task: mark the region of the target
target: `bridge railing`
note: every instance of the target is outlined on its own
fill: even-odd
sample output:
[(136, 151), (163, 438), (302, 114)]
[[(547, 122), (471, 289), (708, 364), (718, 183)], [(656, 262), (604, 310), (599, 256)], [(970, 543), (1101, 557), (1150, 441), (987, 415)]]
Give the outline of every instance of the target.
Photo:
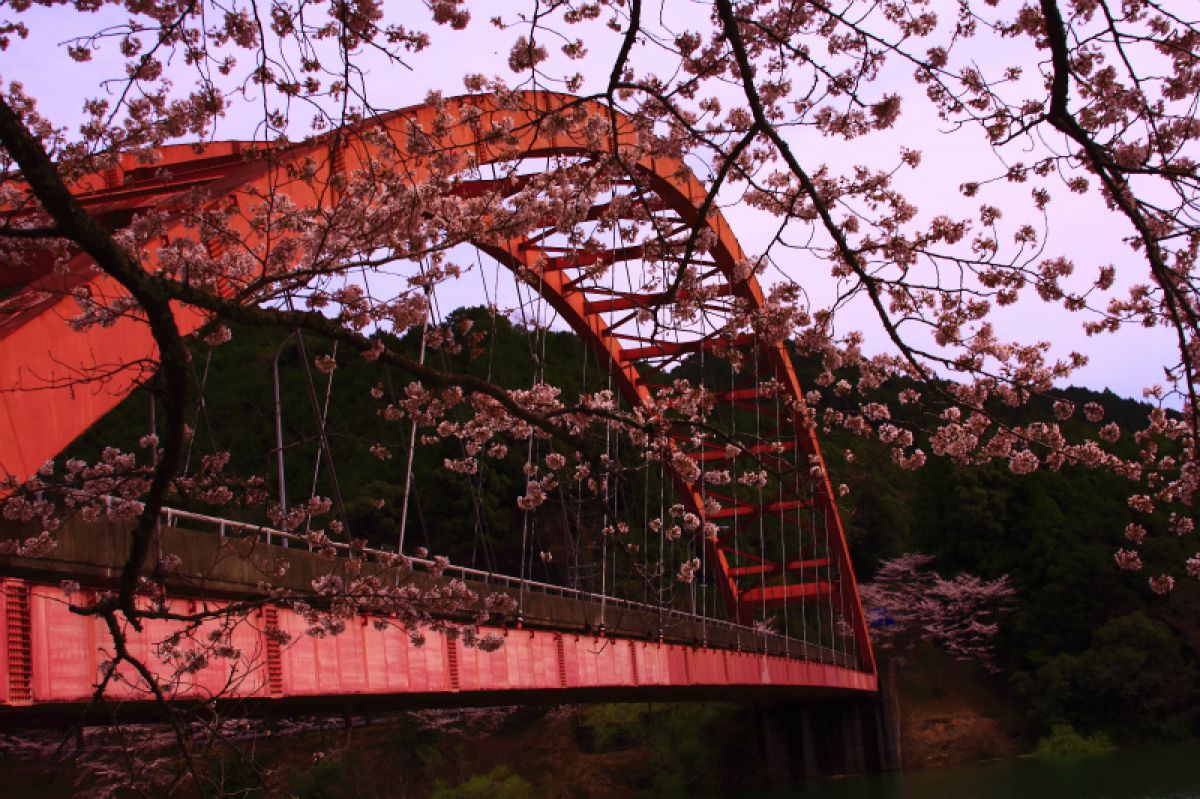
[[(771, 642), (775, 651), (799, 648), (798, 658), (852, 668), (857, 665), (850, 654), (771, 631), (727, 620), (712, 618), (658, 605), (617, 597), (451, 564), (440, 568), (432, 559), (403, 556), (406, 563), (429, 570), (440, 569), (442, 574), (515, 591), (527, 591), (655, 615), (666, 621), (701, 623), (711, 628), (749, 637), (751, 641), (762, 642), (765, 650)], [(256, 524), (231, 520), (164, 506), (161, 511), (162, 520), (167, 527), (177, 527), (180, 521), (206, 525), (215, 529), (220, 538), (231, 534), (240, 538), (250, 536), (271, 546), (280, 545), (287, 548), (294, 543), (299, 547), (312, 548), (309, 539), (304, 535)], [(370, 547), (353, 548), (349, 543), (330, 541), (325, 545), (331, 547), (340, 555), (348, 557), (358, 553), (386, 563), (398, 557), (397, 553)]]

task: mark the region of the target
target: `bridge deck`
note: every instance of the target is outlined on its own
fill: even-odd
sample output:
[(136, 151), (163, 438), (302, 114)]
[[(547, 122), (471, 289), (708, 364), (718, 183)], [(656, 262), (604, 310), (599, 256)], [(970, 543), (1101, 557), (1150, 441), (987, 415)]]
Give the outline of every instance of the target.
[[(528, 584), (523, 594), (523, 629), (494, 628), (504, 644), (493, 653), (470, 647), (454, 634), (428, 628), (424, 645), (414, 645), (408, 632), (384, 621), (362, 617), (337, 636), (305, 636), (306, 622), (293, 610), (268, 606), (241, 619), (234, 630), (235, 658), (214, 658), (173, 686), (172, 697), (182, 700), (222, 699), (294, 706), (315, 706), (356, 698), (373, 706), (510, 703), (530, 701), (587, 701), (630, 698), (703, 698), (763, 692), (801, 696), (876, 691), (876, 676), (853, 668), (849, 655), (739, 626), (631, 602), (604, 600), (550, 586)], [(0, 619), (4, 619), (6, 647), (0, 651), (0, 708), (10, 714), (88, 702), (110, 641), (101, 620), (71, 614), (58, 583), (67, 578), (99, 590), (113, 583), (125, 548), (127, 530), (120, 524), (74, 522), (61, 532), (59, 549), (40, 559), (0, 558)], [(277, 557), (288, 561), (284, 587), (307, 591), (316, 577), (345, 568), (343, 560), (213, 533), (164, 526), (159, 543), (162, 552), (179, 555), (185, 564), (169, 582), (171, 608), (186, 613), (202, 602), (212, 606), (260, 594), (261, 568)], [(130, 631), (130, 650), (155, 665), (154, 646), (180, 627), (155, 620), (141, 633)], [(109, 687), (108, 701), (143, 702), (150, 698), (139, 679), (124, 671), (125, 683)], [(520, 592), (511, 579), (487, 576), (469, 582), (478, 591)], [(208, 630), (204, 626), (182, 640), (182, 650), (197, 649)], [(288, 633), (291, 640), (280, 645), (267, 631), (273, 627)], [(410, 578), (428, 584), (430, 575), (415, 572)], [(0, 537), (22, 532), (12, 527)]]

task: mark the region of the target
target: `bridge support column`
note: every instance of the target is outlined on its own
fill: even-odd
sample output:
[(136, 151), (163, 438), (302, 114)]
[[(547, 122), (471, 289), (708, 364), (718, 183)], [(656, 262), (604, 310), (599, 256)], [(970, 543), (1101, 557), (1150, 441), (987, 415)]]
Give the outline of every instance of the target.
[(866, 769), (866, 754), (864, 750), (863, 721), (858, 702), (848, 702), (837, 708), (836, 723), (839, 728), (837, 732), (842, 744), (842, 763), (839, 773), (848, 774), (862, 774)]
[(799, 733), (799, 748), (801, 772), (805, 779), (817, 778), (821, 773), (820, 765), (817, 754), (817, 744), (814, 725), (811, 711), (807, 708), (801, 707), (798, 711)]
[(768, 783), (775, 784), (785, 784), (792, 781), (793, 773), (790, 738), (785, 706), (775, 706), (759, 705), (758, 716), (764, 763), (766, 772), (765, 776)]
[(881, 770), (900, 770), (903, 766), (903, 756), (900, 731), (900, 712), (898, 690), (896, 683), (896, 670), (886, 658), (880, 662), (879, 680), (880, 698), (877, 707), (879, 725), (882, 731), (881, 762)]
[(813, 779), (827, 775), (839, 775), (894, 770), (897, 766), (894, 740), (885, 722), (883, 702), (847, 699), (813, 704), (786, 703), (758, 706), (758, 717), (766, 781), (776, 784)]

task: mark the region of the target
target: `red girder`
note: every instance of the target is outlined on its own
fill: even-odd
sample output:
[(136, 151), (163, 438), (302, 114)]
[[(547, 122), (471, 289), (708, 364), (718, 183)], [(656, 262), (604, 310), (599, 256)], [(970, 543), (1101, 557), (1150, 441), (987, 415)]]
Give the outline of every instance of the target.
[[(550, 271), (559, 271), (567, 269), (603, 264), (609, 265), (618, 262), (634, 260), (641, 258), (644, 250), (642, 246), (629, 246), (619, 248), (596, 251), (573, 251), (568, 248), (561, 248), (569, 254), (558, 256), (545, 257), (542, 269)], [(552, 252), (560, 248), (540, 247), (533, 248), (545, 253)]]
[(757, 399), (767, 399), (776, 396), (775, 392), (763, 386), (753, 386), (749, 387), (738, 388), (716, 393), (714, 398), (720, 402), (732, 402)]
[(777, 442), (756, 444), (749, 447), (738, 448), (732, 456), (726, 452), (725, 448), (709, 448), (697, 453), (688, 453), (691, 458), (702, 463), (730, 461), (749, 456), (760, 456), (784, 453), (796, 449), (797, 445), (795, 441), (786, 440)]
[(758, 608), (766, 608), (777, 607), (791, 602), (830, 597), (834, 592), (834, 585), (828, 582), (816, 581), (753, 588), (741, 593), (740, 600), (743, 605)]
[[(607, 637), (572, 630), (484, 628), (488, 633), (504, 636), (504, 646), (494, 651), (461, 646), (461, 639), (438, 627), (422, 628), (423, 645), (414, 644), (409, 628), (395, 624), (374, 624), (364, 615), (337, 636), (306, 636), (307, 622), (294, 610), (267, 604), (230, 632), (235, 654), (202, 663), (183, 680), (158, 658), (146, 658), (146, 667), (158, 678), (167, 699), (190, 702), (220, 700), (237, 703), (230, 710), (250, 702), (312, 712), (315, 702), (324, 707), (426, 706), (497, 703), (653, 700), (668, 692), (677, 697), (711, 698), (733, 686), (761, 697), (826, 698), (833, 694), (867, 696), (878, 689), (876, 674), (849, 667), (826, 651), (806, 660), (775, 647), (770, 654), (761, 651), (758, 636), (747, 635), (746, 649), (611, 635)], [(70, 600), (58, 586), (0, 579), (0, 619), (9, 618), (7, 638), (0, 654), (0, 711), (8, 720), (47, 705), (60, 714), (66, 708), (93, 705), (96, 676), (110, 656), (104, 645), (108, 635), (101, 618), (70, 613)], [(204, 637), (219, 622), (207, 621), (197, 629), (179, 621), (156, 621), (126, 632), (132, 651), (148, 651), (165, 635), (177, 634), (185, 647), (202, 648)], [(131, 669), (109, 684), (104, 699), (128, 710), (151, 705), (155, 696)], [(163, 607), (176, 614), (195, 613), (195, 599), (166, 595)], [(204, 599), (206, 610), (221, 611), (227, 601)], [(292, 643), (280, 647), (276, 630), (286, 633)]]
[(525, 174), (493, 179), (480, 179), (466, 180), (455, 184), (450, 191), (456, 196), (467, 198), (477, 198), (493, 192), (505, 197), (511, 196), (525, 188), (536, 175)]
[[(671, 299), (667, 293), (625, 294), (611, 299), (588, 301), (586, 307), (588, 313), (601, 313), (639, 309), (650, 309), (659, 307)], [(733, 293), (733, 288), (727, 284), (722, 284), (705, 293), (706, 297), (728, 296)], [(681, 292), (675, 296), (682, 300), (690, 299), (690, 295), (686, 292)]]
[[(331, 153), (332, 135), (274, 149), (271, 160), (260, 156), (270, 146), (238, 142), (163, 147), (159, 163), (147, 168), (128, 159), (118, 169), (85, 177), (73, 187), (93, 214), (156, 209), (167, 213), (166, 239), (197, 235), (189, 219), (170, 214), (182, 192), (208, 191), (213, 205), (235, 202), (248, 209), (268, 189), (288, 194), (297, 208), (313, 208), (332, 199), (292, 176), (307, 161), (318, 163), (318, 182), (361, 167), (379, 150), (374, 135), (382, 131), (402, 154), (414, 123), (432, 132), (440, 115), (481, 120), (431, 137), (430, 146), (470, 151), (479, 165), (511, 159), (515, 152), (528, 159), (556, 154), (603, 157), (610, 146), (634, 143), (634, 126), (625, 126), (598, 144), (559, 125), (548, 135), (541, 118), (567, 106), (608, 121), (612, 111), (597, 103), (550, 93), (528, 92), (519, 108), (498, 105), (490, 95), (449, 99), (443, 108), (420, 106), (387, 113), (337, 133), (342, 148)], [(89, 258), (78, 254), (63, 275), (45, 273), (0, 306), (0, 464), (0, 471), (23, 481), (114, 406), (145, 377), (141, 371), (124, 371), (108, 376), (101, 390), (79, 390), (76, 381), (114, 364), (145, 363), (157, 354), (146, 325), (130, 316), (80, 337), (63, 323), (79, 312), (69, 292), (82, 288), (101, 298), (125, 295), (107, 276), (93, 272)], [(580, 278), (568, 279), (563, 270), (642, 256), (640, 247), (545, 256), (553, 250), (528, 239), (477, 244), (509, 267), (543, 271), (538, 289), (608, 367), (629, 403), (651, 405), (649, 374), (657, 367), (639, 361), (754, 345), (763, 370), (783, 387), (779, 403), (821, 475), (814, 499), (830, 526), (831, 555), (841, 577), (834, 599), (853, 629), (863, 670), (873, 674), (875, 665), (835, 502), (812, 426), (795, 410), (803, 393), (783, 342), (760, 342), (751, 335), (625, 347), (600, 314), (656, 306), (668, 300), (662, 293), (589, 298)], [(746, 256), (720, 212), (697, 218), (707, 190), (678, 159), (646, 157), (635, 166), (641, 186), (655, 207), (676, 213), (682, 226), (704, 224), (713, 235), (710, 260), (723, 282), (714, 296), (733, 295), (751, 307), (762, 307), (765, 295), (755, 278), (741, 279), (738, 269)], [(828, 584), (743, 589), (726, 550), (710, 541), (708, 555), (727, 607), (747, 621), (757, 600), (773, 603), (830, 595)], [(764, 506), (736, 505), (707, 516), (712, 519), (810, 507), (801, 500), (785, 500)], [(762, 412), (772, 411), (759, 389), (736, 388), (721, 400)], [(680, 497), (694, 511), (704, 516), (702, 491), (672, 468)], [(486, 122), (508, 127), (517, 143), (503, 145), (477, 140), (475, 130), (490, 129)], [(182, 305), (176, 309), (176, 323), (184, 334), (194, 332), (206, 317)], [(466, 197), (512, 188), (481, 181), (466, 181), (454, 191)], [(419, 156), (404, 162), (417, 183), (431, 172)], [(236, 221), (227, 234), (242, 238), (251, 236), (247, 223)], [(701, 461), (716, 460), (710, 449), (692, 456)], [(152, 269), (158, 253), (152, 248), (143, 255)], [(598, 206), (588, 212), (593, 219), (607, 212)]]
[(717, 338), (699, 338), (691, 341), (667, 342), (636, 348), (624, 349), (621, 353), (621, 359), (625, 362), (651, 358), (670, 357), (698, 352), (702, 350), (709, 352), (719, 351), (724, 348), (737, 348), (755, 343), (755, 336), (751, 334), (740, 334), (729, 339)]
[[(760, 565), (734, 567), (730, 569), (730, 574), (735, 577), (768, 575), (779, 574), (782, 570), (778, 563), (765, 563)], [(801, 561), (792, 561), (788, 563), (788, 572), (801, 572), (808, 569), (826, 568), (832, 563), (828, 557)]]
[(774, 513), (784, 511), (811, 508), (811, 503), (806, 500), (785, 500), (772, 502), (761, 505), (751, 505), (747, 504), (728, 506), (707, 514), (708, 519), (724, 519), (749, 516), (756, 516), (766, 513)]

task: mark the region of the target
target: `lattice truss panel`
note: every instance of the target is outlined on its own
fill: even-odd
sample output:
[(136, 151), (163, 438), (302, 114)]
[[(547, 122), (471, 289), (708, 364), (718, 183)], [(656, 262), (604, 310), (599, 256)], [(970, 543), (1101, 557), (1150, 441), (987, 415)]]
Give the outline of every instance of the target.
[[(625, 410), (640, 408), (657, 424), (656, 459), (629, 469), (632, 480), (655, 478), (661, 507), (625, 509), (631, 523), (663, 522), (642, 537), (664, 543), (639, 554), (641, 573), (658, 579), (658, 591), (675, 576), (651, 560), (665, 561), (666, 535), (675, 524), (683, 529), (677, 552), (692, 546), (727, 615), (746, 623), (782, 618), (789, 631), (854, 654), (865, 671), (875, 668), (836, 504), (791, 358), (763, 310), (768, 301), (735, 237), (719, 211), (697, 224), (706, 189), (678, 159), (637, 154), (636, 160), (612, 158), (610, 136), (585, 132), (614, 118), (607, 108), (558, 95), (531, 93), (501, 104), (490, 96), (457, 98), (438, 110), (422, 106), (395, 112), (311, 142), (270, 150), (249, 143), (167, 146), (154, 165), (123, 164), (80, 181), (73, 189), (88, 212), (116, 231), (150, 209), (169, 215), (182, 198), (202, 194), (215, 207), (244, 209), (223, 231), (200, 231), (182, 215), (173, 221), (163, 244), (178, 236), (200, 237), (212, 258), (222, 258), (232, 247), (260, 245), (245, 213), (270, 192), (285, 194), (297, 209), (325, 212), (352, 183), (339, 178), (379, 163), (381, 152), (403, 165), (416, 185), (428, 174), (429, 153), (457, 152), (465, 171), (444, 190), (461, 198), (490, 198), (498, 220), (538, 195), (564, 190), (564, 176), (574, 170), (598, 184), (580, 191), (576, 220), (549, 219), (472, 244), (511, 271), (589, 345)], [(74, 253), (65, 271), (50, 271), (51, 253), (5, 269), (0, 280), (22, 287), (0, 304), (0, 388), (46, 386), (46, 391), (9, 391), (0, 395), (0, 433), (11, 440), (0, 452), (0, 468), (22, 479), (63, 448), (145, 377), (135, 370), (114, 370), (102, 391), (75, 392), (71, 383), (81, 375), (153, 355), (153, 344), (143, 324), (129, 318), (90, 332), (85, 343), (63, 322), (79, 313), (72, 292), (110, 299), (121, 291), (94, 271), (87, 256)], [(698, 421), (685, 419), (689, 399), (675, 385), (682, 378), (704, 386)], [(181, 306), (177, 319), (186, 332), (203, 324), (204, 314)], [(633, 143), (634, 132), (618, 114), (621, 146)], [(564, 111), (572, 124), (545, 124), (545, 114)], [(319, 170), (324, 180), (297, 181), (300, 169)], [(25, 420), (50, 416), (53, 422), (35, 432)], [(6, 210), (11, 219), (28, 211), (16, 207)], [(153, 250), (143, 256), (154, 269)]]

